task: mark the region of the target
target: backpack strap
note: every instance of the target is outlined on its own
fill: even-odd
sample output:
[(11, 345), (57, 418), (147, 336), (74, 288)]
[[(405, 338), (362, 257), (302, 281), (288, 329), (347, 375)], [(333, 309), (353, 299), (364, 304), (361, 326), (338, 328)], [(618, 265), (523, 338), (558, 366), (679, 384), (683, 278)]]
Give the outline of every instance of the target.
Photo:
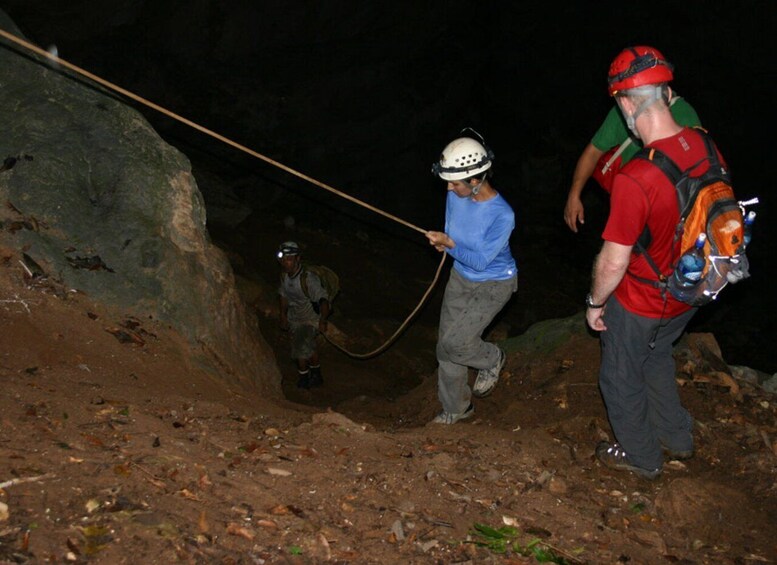
[(609, 171), (615, 162), (621, 155), (629, 145), (633, 143), (632, 139), (629, 135), (619, 146), (618, 148), (611, 156), (603, 166), (600, 172), (603, 176)]
[(667, 285), (667, 276), (662, 273), (655, 262), (647, 252), (647, 251), (638, 240), (635, 245), (638, 251), (645, 259), (648, 264), (657, 276), (657, 280), (642, 278), (627, 271), (627, 274), (633, 278), (643, 283), (648, 284), (659, 289), (663, 293), (665, 292)]
[(669, 179), (674, 187), (676, 186), (684, 172), (676, 165), (672, 159), (667, 156), (658, 148), (643, 148), (636, 156), (652, 163), (662, 171)]
[(308, 288), (308, 272), (303, 265), (300, 275), (300, 285), (303, 292), (306, 297), (310, 300), (310, 294)]
[(678, 206), (681, 220), (685, 218), (693, 205), (697, 194), (696, 192), (688, 194), (683, 190), (678, 189), (683, 178), (687, 172), (692, 171), (705, 161), (709, 161), (709, 170), (722, 167), (717, 155), (716, 146), (704, 128), (696, 127), (694, 129), (701, 137), (705, 146), (706, 156), (701, 159), (684, 171), (679, 168), (676, 163), (657, 148), (644, 148), (634, 156), (651, 162), (665, 174), (676, 189), (676, 193), (678, 200)]
[[(661, 151), (655, 148), (643, 148), (634, 157), (649, 161), (659, 169), (669, 180), (675, 188), (682, 177), (683, 172), (672, 159), (667, 156)], [(647, 279), (629, 273), (629, 275), (643, 283), (648, 284), (657, 288), (661, 291), (662, 295), (666, 293), (667, 277), (659, 268), (647, 251), (651, 239), (648, 227), (646, 225), (644, 230), (640, 237), (635, 243), (634, 247), (637, 249), (637, 253), (642, 255), (648, 264), (657, 276), (657, 280)], [(673, 243), (674, 244), (682, 230), (681, 223), (676, 231)]]

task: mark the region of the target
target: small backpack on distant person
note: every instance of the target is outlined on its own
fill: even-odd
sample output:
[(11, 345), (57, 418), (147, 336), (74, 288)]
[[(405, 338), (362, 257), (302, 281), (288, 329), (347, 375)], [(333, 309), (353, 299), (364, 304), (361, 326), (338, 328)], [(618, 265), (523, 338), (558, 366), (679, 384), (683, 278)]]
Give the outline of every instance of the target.
[[(681, 256), (672, 260), (671, 266), (673, 270), (669, 275), (662, 274), (646, 250), (645, 232), (636, 245), (658, 277), (658, 281), (645, 281), (671, 294), (675, 299), (693, 306), (700, 306), (715, 300), (722, 289), (729, 283), (734, 283), (749, 276), (749, 263), (745, 252), (744, 207), (758, 202), (757, 198), (744, 202), (738, 202), (734, 195), (729, 173), (718, 157), (714, 143), (704, 130), (696, 128), (704, 140), (709, 168), (699, 176), (692, 176), (691, 171), (695, 170), (703, 161), (682, 172), (668, 156), (654, 148), (644, 148), (634, 157), (650, 161), (662, 171), (675, 186), (681, 218), (676, 228), (674, 242), (680, 239)], [(682, 274), (678, 272), (680, 257), (692, 250), (701, 233), (707, 234), (703, 249), (705, 265), (698, 282), (682, 284)]]
[[(340, 289), (340, 284), (338, 275), (328, 267), (321, 265), (304, 265), (301, 275), (300, 284), (305, 295), (310, 298), (307, 281), (308, 273), (312, 273), (318, 276), (322, 286), (328, 297), (328, 301), (331, 306)], [(318, 309), (318, 304), (314, 303), (314, 308)]]

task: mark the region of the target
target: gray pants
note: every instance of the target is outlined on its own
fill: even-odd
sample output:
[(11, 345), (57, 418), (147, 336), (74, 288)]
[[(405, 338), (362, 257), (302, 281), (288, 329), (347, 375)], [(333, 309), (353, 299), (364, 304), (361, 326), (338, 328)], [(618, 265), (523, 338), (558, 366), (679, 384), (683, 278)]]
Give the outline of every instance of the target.
[(481, 334), (507, 302), (517, 288), (517, 277), (500, 281), (470, 282), (464, 278), (453, 268), (445, 290), (441, 311), (436, 352), (439, 365), (438, 374), (438, 396), (444, 411), (451, 413), (462, 413), (468, 408), (471, 398), (471, 390), (468, 384), (468, 368), (485, 369), (492, 367), (497, 363), (499, 354), (498, 346), (481, 340)]
[[(673, 451), (693, 450), (692, 418), (681, 403), (675, 379), (675, 364), (671, 346), (677, 340), (696, 311), (693, 309), (674, 318), (661, 320), (639, 316), (625, 310), (614, 296), (608, 300), (604, 317), (608, 329), (601, 333), (602, 358), (599, 379), (600, 389), (614, 434), (633, 464), (646, 469), (662, 468), (662, 445)], [(658, 325), (654, 350), (648, 345)]]
[(290, 323), (290, 332), (292, 337), (291, 344), (291, 356), (295, 359), (302, 359), (309, 360), (316, 350), (316, 338), (318, 334), (317, 326), (305, 323)]

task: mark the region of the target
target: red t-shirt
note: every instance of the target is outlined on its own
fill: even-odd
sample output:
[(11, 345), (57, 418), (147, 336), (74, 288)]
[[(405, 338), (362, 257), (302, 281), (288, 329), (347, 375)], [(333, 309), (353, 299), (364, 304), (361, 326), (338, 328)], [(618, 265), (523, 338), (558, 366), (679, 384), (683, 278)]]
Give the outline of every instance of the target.
[[(670, 274), (670, 263), (679, 257), (679, 240), (672, 246), (679, 215), (676, 190), (665, 174), (655, 165), (643, 159), (631, 159), (614, 179), (610, 214), (602, 237), (607, 241), (630, 246), (634, 245), (647, 224), (651, 235), (651, 241), (647, 249), (648, 253), (663, 274)], [(690, 309), (690, 305), (677, 301), (667, 293), (666, 306), (658, 288), (640, 281), (630, 274), (647, 280), (656, 280), (657, 276), (643, 256), (632, 252), (627, 272), (615, 290), (616, 297), (627, 310), (638, 315), (653, 318), (674, 317)], [(708, 167), (705, 144), (699, 133), (689, 128), (685, 128), (676, 135), (655, 141), (648, 146), (658, 148), (682, 170), (698, 165), (693, 174), (702, 174)]]

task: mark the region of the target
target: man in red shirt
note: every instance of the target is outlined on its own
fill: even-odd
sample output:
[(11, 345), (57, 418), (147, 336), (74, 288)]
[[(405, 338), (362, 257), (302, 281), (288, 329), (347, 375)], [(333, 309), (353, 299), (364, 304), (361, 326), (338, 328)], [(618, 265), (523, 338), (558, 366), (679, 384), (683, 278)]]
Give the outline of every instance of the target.
[[(611, 211), (603, 234), (604, 244), (595, 261), (591, 291), (587, 298), (587, 321), (591, 328), (601, 333), (602, 358), (599, 379), (600, 387), (616, 442), (602, 442), (596, 449), (597, 458), (608, 467), (632, 472), (644, 478), (653, 479), (660, 475), (663, 463), (662, 449), (673, 459), (686, 459), (693, 455), (692, 418), (680, 401), (676, 385), (672, 346), (696, 311), (648, 282), (658, 278), (642, 253), (637, 252), (635, 245), (643, 234), (650, 233), (646, 251), (664, 275), (672, 272), (671, 264), (680, 256), (679, 243), (674, 238), (679, 212), (675, 187), (657, 166), (645, 159), (632, 159), (615, 178), (611, 198)], [(609, 88), (633, 133), (642, 140), (646, 149), (657, 148), (684, 170), (702, 173), (708, 166), (704, 141), (698, 131), (676, 124), (667, 104), (667, 82), (671, 77), (671, 68), (658, 50), (648, 47), (627, 48), (613, 61), (609, 73)]]

